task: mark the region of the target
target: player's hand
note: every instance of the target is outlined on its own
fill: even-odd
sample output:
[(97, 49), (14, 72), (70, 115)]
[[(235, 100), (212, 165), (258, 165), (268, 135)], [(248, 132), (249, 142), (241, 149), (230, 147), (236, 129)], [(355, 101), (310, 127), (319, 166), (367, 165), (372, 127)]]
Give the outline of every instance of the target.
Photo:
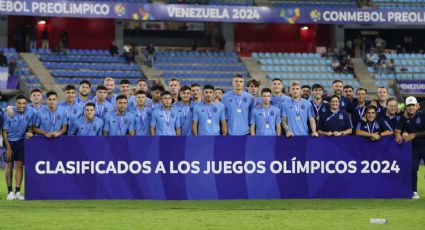
[(316, 132), (318, 131), (315, 131), (311, 133), (311, 136), (313, 137), (317, 137), (320, 135)]
[(31, 132), (26, 132), (25, 134), (25, 138), (28, 139), (32, 138), (33, 137), (33, 133)]
[(336, 131), (334, 131), (333, 134), (335, 136), (341, 136), (342, 134), (342, 132)]
[(53, 132), (52, 135), (52, 137), (56, 138), (62, 135), (60, 134), (62, 133), (57, 132)]
[(13, 108), (12, 106), (9, 106), (6, 108), (8, 116), (12, 118), (14, 117), (14, 113)]
[(378, 133), (373, 133), (371, 139), (374, 141), (379, 141), (381, 137)]
[(403, 140), (402, 136), (400, 134), (396, 134), (398, 135), (395, 135), (395, 140), (398, 144), (402, 144)]
[(405, 132), (403, 133), (402, 134), (402, 138), (405, 139), (407, 138), (409, 134)]
[(286, 137), (289, 138), (294, 136), (292, 132), (289, 131), (286, 133)]
[(53, 138), (52, 133), (46, 133), (44, 136), (47, 138), (52, 138), (52, 136)]
[(415, 133), (410, 133), (405, 139), (406, 142), (413, 141), (411, 140), (415, 139), (416, 136)]
[(6, 155), (5, 156), (7, 161), (11, 161), (13, 154), (13, 152), (9, 149), (6, 150)]
[(326, 136), (333, 136), (333, 132), (330, 131), (326, 133)]
[(367, 122), (366, 118), (363, 116), (362, 118), (361, 116), (361, 121)]

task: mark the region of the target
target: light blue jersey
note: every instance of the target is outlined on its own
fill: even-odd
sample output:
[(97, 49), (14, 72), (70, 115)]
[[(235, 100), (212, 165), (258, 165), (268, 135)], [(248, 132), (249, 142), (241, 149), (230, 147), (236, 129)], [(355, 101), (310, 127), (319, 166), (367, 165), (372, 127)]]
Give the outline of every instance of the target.
[(75, 99), (75, 102), (82, 107), (83, 107), (89, 102), (91, 102), (90, 96), (88, 96), (88, 100), (85, 100), (81, 99), (78, 95)]
[(135, 123), (135, 129), (136, 135), (141, 136), (150, 136), (150, 125), (152, 117), (152, 109), (149, 107), (145, 107), (142, 109), (137, 108), (139, 107), (132, 107), (130, 111), (134, 116), (135, 120), (134, 125)]
[(161, 109), (157, 109), (153, 110), (152, 120), (151, 121), (151, 126), (155, 128), (155, 135), (160, 136), (175, 136), (176, 134), (176, 129), (181, 127), (179, 113), (175, 110), (174, 109), (164, 110), (162, 107)]
[(262, 106), (260, 107), (256, 107), (252, 110), (251, 115), (250, 123), (251, 125), (255, 125), (255, 135), (260, 136), (276, 136), (277, 134), (276, 129), (276, 125), (280, 125), (281, 123), (281, 116), (280, 111), (277, 107), (273, 106), (268, 107), (270, 108), (265, 108)]
[(96, 116), (100, 118), (104, 121), (107, 114), (111, 112), (115, 112), (115, 108), (113, 104), (107, 101), (102, 102), (104, 103), (99, 103), (95, 100), (93, 100), (93, 102), (95, 105)]
[(282, 94), (278, 96), (274, 95), (273, 94), (271, 100), (270, 104), (278, 108), (281, 108), (282, 104), (286, 101), (291, 100), (291, 97), (288, 96), (284, 94)]
[(233, 92), (229, 92), (224, 94), (222, 98), (222, 102), (225, 106), (226, 112), (226, 117), (228, 121), (228, 127), (229, 135), (245, 135), (249, 134), (249, 123), (250, 111), (254, 104), (254, 97), (250, 94), (246, 92), (242, 92), (242, 94), (238, 95)]
[(193, 117), (193, 121), (197, 122), (198, 126), (198, 135), (220, 135), (220, 123), (225, 120), (225, 105), (220, 102), (215, 102), (209, 105), (204, 102), (194, 106)]
[(309, 135), (309, 130), (308, 126), (309, 118), (314, 117), (314, 112), (311, 103), (307, 100), (302, 98), (297, 102), (292, 99), (285, 101), (282, 105), (282, 117), (286, 117), (287, 123), (288, 123), (289, 131), (296, 135), (296, 136)]
[(101, 118), (95, 116), (93, 120), (94, 121), (88, 122), (84, 116), (83, 116), (74, 121), (74, 123), (72, 127), (68, 133), (71, 135), (84, 136), (101, 136), (102, 134), (103, 128), (103, 124), (104, 124)]
[(67, 119), (68, 131), (73, 129), (74, 121), (78, 119), (79, 117), (83, 115), (84, 111), (84, 108), (79, 105), (78, 103), (74, 102), (73, 104), (69, 104), (65, 101), (63, 101), (58, 103), (58, 107), (61, 107), (65, 109), (66, 119)]
[(39, 110), (36, 114), (35, 117), (35, 121), (34, 123), (36, 127), (46, 132), (56, 132), (60, 131), (63, 125), (67, 125), (67, 121), (65, 109), (64, 107), (60, 107), (58, 106), (54, 112), (50, 111), (47, 107)]
[(108, 132), (108, 136), (124, 136), (135, 130), (134, 125), (134, 116), (131, 112), (126, 112), (122, 115), (118, 115), (117, 112), (109, 112), (105, 117), (104, 125), (103, 130), (107, 132)]
[(21, 115), (15, 108), (14, 111), (14, 116), (10, 117), (6, 114), (5, 113), (3, 124), (3, 129), (8, 131), (7, 132), (7, 133), (9, 141), (18, 141), (24, 139), (25, 135), (25, 134), (30, 126), (32, 125), (35, 113), (33, 109), (31, 108), (26, 107), (24, 112)]
[(177, 102), (172, 105), (173, 109), (177, 111), (178, 112), (180, 117), (181, 131), (181, 135), (184, 136), (192, 136), (192, 129), (193, 113), (193, 109), (194, 105), (190, 101), (189, 105), (185, 105), (184, 106), (182, 102)]
[(43, 104), (42, 104), (37, 108), (36, 109), (32, 103), (31, 103), (26, 106), (32, 109), (34, 113), (38, 112), (39, 110), (43, 108), (47, 108), (47, 106)]

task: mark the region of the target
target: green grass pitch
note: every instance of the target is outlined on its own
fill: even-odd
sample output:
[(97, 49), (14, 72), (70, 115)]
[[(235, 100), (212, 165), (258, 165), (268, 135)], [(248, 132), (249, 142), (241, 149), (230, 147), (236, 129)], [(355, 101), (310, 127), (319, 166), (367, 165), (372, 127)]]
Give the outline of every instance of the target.
[[(206, 201), (105, 201), (6, 201), (6, 188), (4, 178), (4, 170), (0, 170), (0, 229), (320, 229), (390, 229), (425, 229), (425, 183), (424, 179), (425, 167), (421, 167), (419, 184), (421, 200), (379, 200), (375, 199), (365, 200), (244, 200)], [(386, 225), (373, 225), (369, 223), (370, 218), (385, 218), (390, 222)]]

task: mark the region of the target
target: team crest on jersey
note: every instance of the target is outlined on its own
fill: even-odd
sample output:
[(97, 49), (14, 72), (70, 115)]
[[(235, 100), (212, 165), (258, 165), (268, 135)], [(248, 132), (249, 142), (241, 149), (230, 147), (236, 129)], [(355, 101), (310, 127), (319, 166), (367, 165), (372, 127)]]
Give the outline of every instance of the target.
[(345, 106), (345, 102), (343, 100), (341, 103), (342, 106)]
[(95, 131), (97, 128), (95, 124), (93, 127), (93, 131)]
[(171, 118), (174, 118), (174, 114), (171, 114)]
[(215, 113), (219, 110), (215, 107), (214, 106), (213, 110)]
[(376, 129), (379, 129), (380, 127), (378, 123), (376, 123), (375, 126)]
[(322, 108), (322, 112), (326, 112), (326, 108)]
[(116, 121), (114, 120), (112, 120), (112, 123), (116, 123)]
[(124, 121), (124, 124), (128, 124), (128, 120), (126, 118)]
[(244, 97), (243, 100), (244, 104), (245, 103), (247, 102), (247, 98)]
[(75, 113), (73, 114), (77, 114), (77, 109), (75, 108), (73, 112)]
[(416, 122), (418, 124), (422, 123), (421, 122), (420, 117), (417, 117)]
[(274, 111), (271, 111), (270, 114), (272, 116), (274, 116)]
[(398, 122), (400, 121), (400, 116), (396, 116), (397, 123)]
[(60, 114), (59, 116), (58, 114), (56, 117), (57, 120), (60, 120), (61, 118)]
[(301, 109), (305, 110), (303, 109), (305, 109), (305, 105), (301, 105)]
[(341, 120), (343, 120), (343, 115), (341, 113), (339, 116), (340, 121)]

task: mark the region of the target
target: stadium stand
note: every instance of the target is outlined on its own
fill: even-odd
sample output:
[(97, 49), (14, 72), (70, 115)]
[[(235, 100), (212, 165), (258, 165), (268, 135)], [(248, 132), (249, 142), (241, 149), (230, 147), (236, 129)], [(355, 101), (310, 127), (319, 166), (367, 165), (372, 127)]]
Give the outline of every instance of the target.
[(407, 10), (418, 9), (422, 9), (425, 5), (425, 0), (372, 0), (371, 2), (373, 6), (384, 9), (403, 9)]
[(354, 8), (358, 7), (357, 2), (353, 0), (304, 0), (300, 1), (292, 0), (285, 0), (283, 1), (274, 1), (273, 4), (274, 7), (335, 7), (350, 8)]
[(237, 53), (215, 52), (190, 52), (180, 51), (178, 52), (156, 52), (157, 61), (153, 68), (164, 71), (162, 76), (166, 81), (174, 77), (180, 79), (182, 85), (190, 85), (196, 83), (201, 84), (199, 85), (211, 84), (217, 87), (230, 88), (231, 86), (232, 77), (236, 74), (240, 74), (247, 78), (248, 72), (245, 66), (240, 61), (236, 54)]

